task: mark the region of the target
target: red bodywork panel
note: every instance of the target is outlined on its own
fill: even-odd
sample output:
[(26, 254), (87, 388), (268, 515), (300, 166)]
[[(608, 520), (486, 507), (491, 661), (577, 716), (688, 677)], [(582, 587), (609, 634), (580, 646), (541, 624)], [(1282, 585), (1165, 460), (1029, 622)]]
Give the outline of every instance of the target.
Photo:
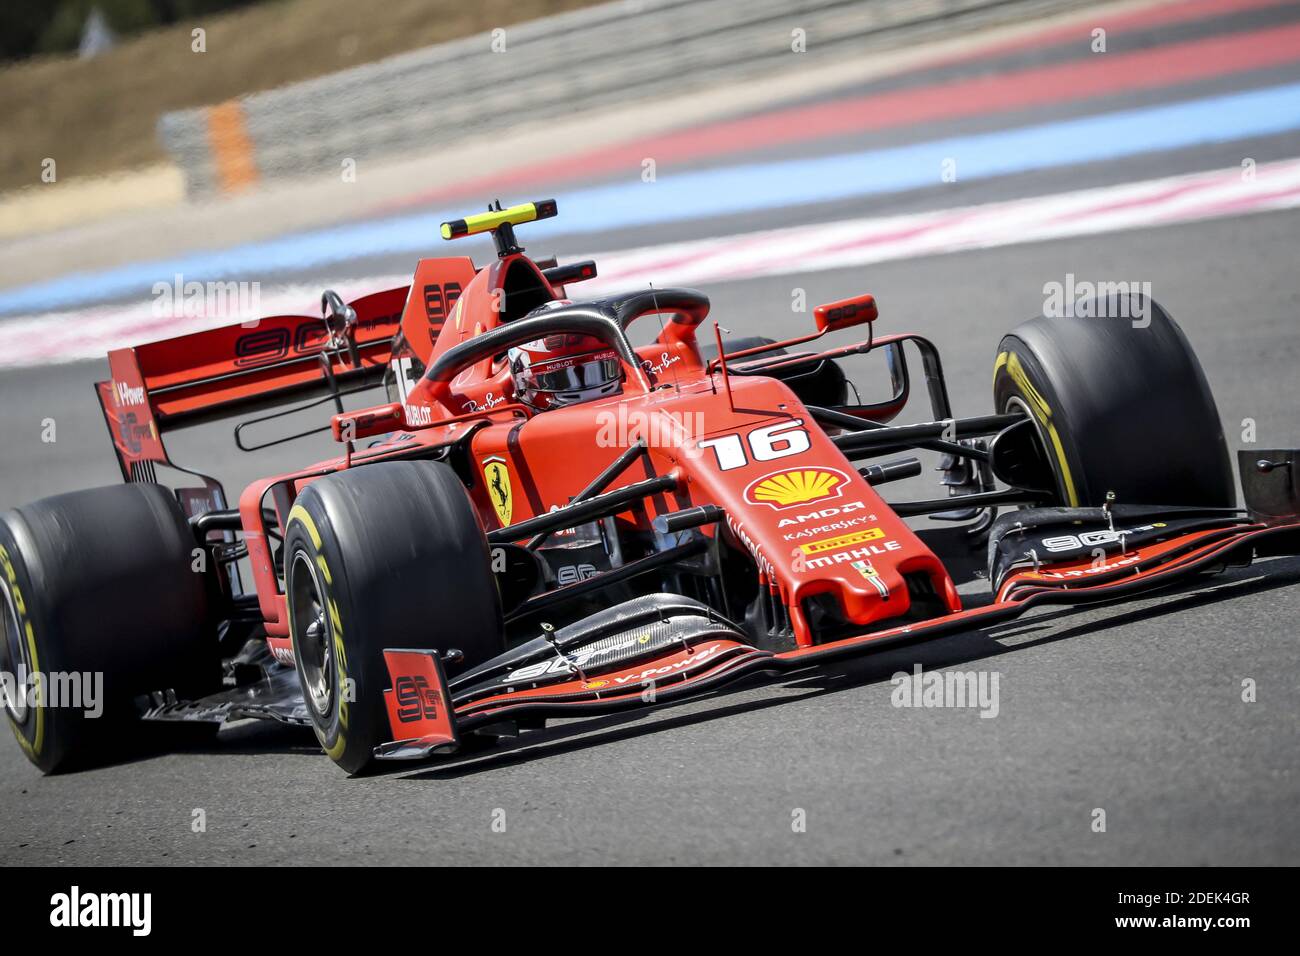
[[(895, 514), (805, 413), (797, 397), (780, 381), (761, 377), (736, 377), (730, 395), (703, 382), (630, 398), (618, 397), (551, 411), (523, 422), (493, 424), (474, 433), (471, 450), (481, 472), (506, 470), (500, 485), (512, 492), (506, 505), (495, 499), (490, 479), (475, 486), (471, 492), (488, 528), (515, 523), (562, 505), (640, 437), (647, 440), (650, 463), (642, 473), (630, 472), (610, 486), (610, 491), (656, 474), (677, 473), (682, 480), (674, 494), (653, 496), (646, 505), (649, 518), (703, 504), (720, 505), (728, 515), (725, 533), (753, 557), (761, 579), (787, 608), (800, 646), (813, 643), (803, 610), (803, 600), (823, 593), (834, 596), (851, 622), (864, 625), (906, 614), (911, 603), (903, 574), (925, 574), (951, 610), (961, 609), (954, 585), (939, 560)], [(756, 451), (771, 458), (755, 461)]]
[(476, 270), (469, 257), (423, 258), (417, 265), (409, 297), (402, 314), (401, 326), (404, 336), (418, 357), (427, 364), (450, 317), (453, 327), (460, 315), (458, 304), (463, 293), (475, 276)]

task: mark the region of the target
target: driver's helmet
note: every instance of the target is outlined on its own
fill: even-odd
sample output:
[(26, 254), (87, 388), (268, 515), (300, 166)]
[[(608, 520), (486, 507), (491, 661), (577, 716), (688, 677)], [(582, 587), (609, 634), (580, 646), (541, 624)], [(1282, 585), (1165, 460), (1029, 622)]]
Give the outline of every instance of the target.
[[(517, 400), (541, 411), (579, 403), (620, 392), (624, 374), (617, 353), (602, 341), (592, 336), (578, 333), (559, 333), (509, 349), (508, 358)], [(529, 315), (534, 315), (559, 306), (571, 304), (569, 300), (554, 300)]]

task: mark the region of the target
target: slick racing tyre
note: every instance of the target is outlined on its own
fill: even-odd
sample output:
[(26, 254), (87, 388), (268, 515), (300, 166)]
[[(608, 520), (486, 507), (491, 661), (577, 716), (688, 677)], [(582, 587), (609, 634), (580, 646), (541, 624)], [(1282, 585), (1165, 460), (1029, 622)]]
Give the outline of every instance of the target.
[(1155, 301), (1138, 296), (1094, 300), (1077, 308), (1074, 316), (1058, 318), (1038, 317), (1019, 326), (1002, 339), (995, 362), (994, 399), (998, 413), (1021, 411), (1033, 419), (1054, 473), (1059, 505), (1100, 506), (1112, 490), (1121, 504), (1235, 507), (1234, 477), (1217, 409), (1201, 366), (1179, 326)]
[(449, 465), (423, 461), (376, 463), (333, 474), (307, 485), (292, 508), (286, 528), (286, 589), (291, 637), (306, 707), (325, 752), (348, 773), (357, 774), (370, 767), (374, 747), (391, 739), (384, 696), (389, 683), (383, 648), (458, 649), (462, 658), (447, 667), (450, 676), (504, 652), (504, 626), (486, 538), (466, 491)]
[(219, 652), (215, 631), (208, 618), (208, 593), (203, 572), (194, 570), (195, 537), (173, 493), (157, 484), (134, 483), (58, 495), (0, 515), (0, 668), (7, 676), (40, 674), (40, 700), (12, 682), (5, 697), (6, 716), (26, 756), (45, 773), (70, 769), (107, 758), (144, 739), (135, 698), (153, 692), (172, 688), (180, 699), (191, 699), (219, 688)]

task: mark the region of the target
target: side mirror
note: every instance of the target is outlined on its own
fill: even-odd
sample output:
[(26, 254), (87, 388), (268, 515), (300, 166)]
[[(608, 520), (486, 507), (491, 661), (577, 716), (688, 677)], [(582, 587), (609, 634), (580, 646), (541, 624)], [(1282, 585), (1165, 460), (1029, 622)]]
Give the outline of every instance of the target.
[(355, 310), (343, 301), (335, 291), (326, 289), (321, 298), (322, 317), (330, 338), (329, 347), (336, 349), (347, 349), (352, 367), (359, 368), (361, 363), (356, 340), (357, 316)]
[(397, 402), (363, 410), (341, 413), (332, 417), (331, 422), (333, 436), (336, 441), (343, 442), (373, 437), (404, 428), (405, 424), (404, 410), (402, 405)]
[(870, 293), (817, 306), (813, 311), (817, 329), (822, 332), (834, 331), (869, 323), (878, 318), (878, 310), (874, 297)]

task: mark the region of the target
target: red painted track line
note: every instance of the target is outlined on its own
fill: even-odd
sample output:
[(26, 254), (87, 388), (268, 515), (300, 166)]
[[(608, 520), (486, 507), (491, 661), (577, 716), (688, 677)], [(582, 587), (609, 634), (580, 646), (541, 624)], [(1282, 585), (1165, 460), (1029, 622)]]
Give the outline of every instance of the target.
[(1140, 196), (1112, 202), (1082, 210), (1074, 210), (1051, 217), (1045, 221), (1052, 222), (1066, 220), (1082, 215), (1098, 215), (1132, 209), (1137, 209), (1157, 204), (1182, 195), (1197, 192), (1207, 187), (1204, 182), (1192, 182), (1177, 185), (1161, 191)]
[[(1300, 187), (1292, 187), (1259, 194), (1251, 197), (1236, 197), (1197, 207), (1195, 211), (1197, 216), (1221, 216), (1240, 209), (1257, 209), (1268, 204), (1269, 202), (1294, 196), (1300, 193)], [(1166, 219), (1177, 215), (1177, 213), (1171, 213), (1161, 219)]]
[(791, 108), (626, 143), (471, 180), (407, 198), (380, 211), (389, 212), (405, 206), (443, 201), (470, 193), (492, 193), (590, 177), (619, 170), (639, 170), (644, 157), (654, 157), (661, 174), (670, 164), (762, 148), (796, 139), (800, 142), (983, 114), (995, 113), (1160, 87), (1300, 61), (1300, 24), (1271, 29), (1213, 37), (1139, 52), (1096, 54), (1060, 65)]
[(808, 250), (810, 255), (839, 248), (844, 250), (861, 248), (884, 243), (901, 241), (914, 238), (937, 229), (945, 229), (954, 227), (970, 220), (979, 214), (977, 210), (969, 210), (962, 213), (957, 213), (944, 218), (910, 228), (870, 236), (845, 242), (820, 244)]

